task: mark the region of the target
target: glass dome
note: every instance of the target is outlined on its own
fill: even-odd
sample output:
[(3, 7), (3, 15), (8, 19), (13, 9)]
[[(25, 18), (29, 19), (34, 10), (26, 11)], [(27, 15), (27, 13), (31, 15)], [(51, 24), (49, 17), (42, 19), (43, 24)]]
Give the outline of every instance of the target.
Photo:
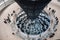
[(48, 16), (48, 14), (44, 11), (45, 12), (41, 12), (37, 18), (33, 20), (27, 18), (27, 16), (24, 12), (23, 14), (20, 13), (16, 20), (17, 26), (23, 33), (30, 35), (36, 35), (41, 34), (41, 33), (46, 31), (48, 28), (50, 24), (50, 16)]

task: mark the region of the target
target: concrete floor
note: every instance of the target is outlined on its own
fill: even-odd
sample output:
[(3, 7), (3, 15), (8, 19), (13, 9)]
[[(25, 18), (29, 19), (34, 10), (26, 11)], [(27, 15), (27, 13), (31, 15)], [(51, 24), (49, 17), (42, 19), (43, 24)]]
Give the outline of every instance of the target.
[[(10, 15), (13, 11), (14, 10), (15, 10), (17, 14), (20, 10), (21, 9), (16, 2), (14, 3), (5, 9), (5, 11), (3, 11), (1, 16), (0, 17), (0, 40), (23, 40), (21, 38), (15, 35), (12, 35), (12, 31), (13, 32), (10, 26), (6, 24), (4, 24), (3, 20), (4, 22), (4, 18), (7, 18), (8, 12)], [(48, 38), (48, 40), (53, 40), (60, 39), (60, 26), (59, 28), (60, 24), (60, 6), (56, 4), (51, 2), (51, 4), (50, 2), (47, 9), (46, 9), (47, 11), (49, 7), (50, 7), (55, 10), (56, 10), (55, 16), (57, 16), (59, 20), (59, 24), (57, 26), (57, 30), (58, 28), (57, 32), (56, 32), (54, 37), (52, 38)], [(58, 2), (58, 4), (59, 4), (59, 3)]]

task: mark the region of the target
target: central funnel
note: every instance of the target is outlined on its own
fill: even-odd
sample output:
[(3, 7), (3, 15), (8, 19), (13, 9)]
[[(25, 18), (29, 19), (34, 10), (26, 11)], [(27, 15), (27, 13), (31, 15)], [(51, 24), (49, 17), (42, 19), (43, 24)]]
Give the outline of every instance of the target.
[(47, 4), (52, 0), (15, 0), (26, 13), (28, 17), (28, 19), (29, 19), (33, 20), (37, 18), (39, 14), (45, 7), (46, 5), (47, 7)]

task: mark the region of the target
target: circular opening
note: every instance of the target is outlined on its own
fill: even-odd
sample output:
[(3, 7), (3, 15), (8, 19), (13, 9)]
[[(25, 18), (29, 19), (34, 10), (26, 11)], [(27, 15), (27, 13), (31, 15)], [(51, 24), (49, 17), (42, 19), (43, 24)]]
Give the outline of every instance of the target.
[(41, 33), (46, 31), (49, 27), (50, 23), (50, 16), (47, 16), (49, 15), (45, 12), (41, 12), (37, 18), (33, 20), (27, 18), (27, 15), (24, 13), (20, 13), (16, 20), (17, 26), (21, 31), (22, 32), (29, 35), (37, 35), (41, 34)]

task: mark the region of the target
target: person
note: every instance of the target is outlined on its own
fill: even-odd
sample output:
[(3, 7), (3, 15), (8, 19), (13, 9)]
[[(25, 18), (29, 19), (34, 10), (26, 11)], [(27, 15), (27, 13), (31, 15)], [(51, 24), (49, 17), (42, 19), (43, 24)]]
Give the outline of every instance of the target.
[(55, 33), (53, 33), (48, 37), (50, 38), (54, 37)]
[(59, 21), (57, 17), (55, 17), (56, 21), (56, 24), (54, 25), (57, 25)]
[(53, 8), (52, 11), (52, 13), (55, 13), (56, 12)]
[(51, 10), (51, 8), (48, 9)]
[(15, 33), (12, 33), (12, 35), (15, 35)]
[(6, 20), (9, 24), (11, 22), (10, 17), (9, 19), (10, 15), (9, 13)]
[(13, 13), (10, 15), (13, 16)]
[(4, 23), (7, 24), (6, 18), (5, 20), (4, 18)]
[(13, 13), (15, 13), (15, 10), (13, 10)]
[(8, 18), (7, 20), (9, 24), (11, 21), (9, 17)]

